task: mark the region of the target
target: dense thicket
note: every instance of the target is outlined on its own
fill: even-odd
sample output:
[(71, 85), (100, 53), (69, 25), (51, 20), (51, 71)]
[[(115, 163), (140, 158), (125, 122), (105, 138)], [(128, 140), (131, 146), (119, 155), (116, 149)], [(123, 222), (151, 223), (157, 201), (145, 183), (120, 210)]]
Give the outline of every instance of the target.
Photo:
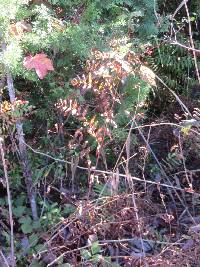
[[(3, 145), (1, 152), (2, 163), (1, 174), (0, 210), (1, 214), (0, 231), (2, 261), (10, 266), (144, 266), (148, 263), (151, 267), (162, 248), (162, 244), (173, 243), (187, 233), (187, 227), (179, 230), (172, 224), (173, 220), (180, 223), (179, 219), (192, 205), (193, 209), (188, 216), (198, 216), (198, 200), (190, 193), (198, 192), (199, 144), (198, 123), (200, 116), (199, 106), (200, 32), (200, 4), (198, 0), (181, 2), (177, 1), (131, 0), (0, 0), (0, 35), (1, 41), (0, 70), (1, 74), (0, 89), (1, 110), (0, 115), (0, 129)], [(132, 242), (122, 245), (104, 240), (130, 238)], [(146, 243), (147, 238), (161, 243), (155, 248), (155, 243)], [(149, 182), (149, 187), (142, 183), (146, 178)], [(12, 200), (7, 191), (10, 184)], [(158, 187), (160, 183), (165, 184), (163, 188)], [(10, 228), (13, 219), (14, 229)], [(158, 126), (148, 128), (150, 124)], [(163, 266), (166, 263), (163, 255)], [(136, 211), (139, 206), (139, 216)]]

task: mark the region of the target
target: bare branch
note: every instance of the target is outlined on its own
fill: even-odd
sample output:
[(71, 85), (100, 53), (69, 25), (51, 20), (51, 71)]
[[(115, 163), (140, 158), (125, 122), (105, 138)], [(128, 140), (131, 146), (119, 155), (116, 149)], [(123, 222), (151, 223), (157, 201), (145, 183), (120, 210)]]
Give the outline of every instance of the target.
[(3, 146), (3, 139), (4, 138), (0, 137), (0, 150), (1, 158), (3, 166), (4, 174), (6, 182), (7, 194), (8, 203), (9, 209), (9, 213), (10, 231), (10, 237), (11, 255), (11, 267), (15, 267), (16, 265), (14, 253), (14, 235), (13, 224), (12, 207), (12, 201), (11, 196), (9, 183), (9, 179), (7, 171), (7, 167), (5, 157)]
[[(175, 186), (174, 186), (171, 184), (161, 183), (153, 181), (141, 179), (142, 178), (131, 176), (129, 176), (129, 178), (135, 181), (141, 182), (149, 184), (158, 185), (166, 188), (170, 188), (174, 190), (174, 189), (180, 191), (185, 192), (186, 190), (182, 188)], [(61, 159), (53, 157), (52, 156), (42, 152), (36, 150), (27, 144), (25, 145), (32, 151), (37, 154), (50, 158), (55, 161), (63, 163), (71, 164), (71, 162)], [(114, 175), (118, 175), (123, 178), (127, 178), (127, 175), (125, 174), (117, 173), (112, 171), (108, 171), (100, 170), (93, 168), (91, 168), (90, 171), (96, 173), (100, 173), (113, 176)], [(88, 171), (89, 169), (90, 168), (83, 167), (78, 165), (77, 168), (79, 169)], [(133, 129), (144, 128), (139, 126), (138, 127), (134, 127)], [(200, 194), (195, 192), (196, 193), (195, 194), (200, 196)], [(193, 192), (187, 191), (189, 193), (195, 193)], [(169, 125), (171, 125), (170, 122)], [(169, 123), (164, 123), (167, 124)], [(157, 126), (159, 125), (158, 123)], [(172, 124), (175, 125), (177, 124)]]
[(187, 0), (184, 0), (185, 9), (187, 14), (188, 22), (189, 30), (189, 34), (191, 46), (193, 50), (193, 55), (195, 66), (196, 73), (199, 84), (200, 84), (200, 76), (198, 68), (197, 59), (195, 50), (194, 43), (192, 36), (192, 29), (190, 21), (190, 17), (188, 8), (187, 4)]
[(175, 11), (172, 16), (173, 19), (175, 16), (179, 11), (185, 4), (186, 3), (190, 0), (183, 0), (179, 5)]
[(173, 41), (169, 43), (172, 45), (177, 45), (188, 50), (189, 51), (193, 51), (199, 53), (200, 53), (200, 50), (190, 47), (184, 45), (176, 41)]

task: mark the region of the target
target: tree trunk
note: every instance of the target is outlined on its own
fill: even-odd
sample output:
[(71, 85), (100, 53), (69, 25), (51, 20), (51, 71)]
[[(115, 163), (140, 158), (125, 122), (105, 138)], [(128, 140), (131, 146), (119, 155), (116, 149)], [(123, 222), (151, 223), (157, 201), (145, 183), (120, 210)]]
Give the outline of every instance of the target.
[[(22, 164), (23, 176), (24, 176), (27, 189), (27, 192), (32, 212), (32, 216), (34, 220), (38, 220), (37, 210), (36, 199), (36, 194), (35, 189), (33, 186), (32, 175), (29, 162), (27, 150), (23, 131), (23, 125), (21, 121), (17, 119), (16, 125), (18, 141), (19, 149), (21, 164)], [(12, 75), (10, 74), (9, 70), (6, 70), (6, 75), (8, 90), (10, 101), (13, 104), (15, 100), (15, 92)], [(6, 49), (6, 44), (4, 43), (3, 42), (2, 47), (3, 51), (7, 50)]]
[[(16, 126), (18, 138), (20, 157), (23, 171), (23, 175), (25, 179), (27, 190), (28, 195), (32, 211), (32, 215), (34, 220), (38, 220), (37, 210), (36, 203), (36, 199), (35, 201), (36, 195), (35, 189), (33, 186), (32, 176), (28, 157), (27, 149), (25, 144), (25, 140), (23, 130), (23, 125), (22, 123), (19, 119), (16, 123)], [(10, 73), (7, 73), (7, 82), (10, 100), (11, 104), (15, 101), (15, 92), (12, 77)]]

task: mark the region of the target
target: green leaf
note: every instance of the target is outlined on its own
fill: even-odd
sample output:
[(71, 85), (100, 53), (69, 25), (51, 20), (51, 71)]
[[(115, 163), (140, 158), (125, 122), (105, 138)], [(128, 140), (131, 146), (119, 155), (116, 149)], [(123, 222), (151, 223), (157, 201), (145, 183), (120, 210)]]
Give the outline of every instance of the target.
[(31, 224), (32, 223), (32, 219), (28, 216), (24, 216), (19, 219), (19, 223), (24, 224)]
[(45, 246), (43, 244), (39, 244), (35, 246), (34, 250), (37, 252), (39, 252), (45, 249)]
[(91, 258), (91, 254), (88, 250), (84, 249), (81, 250), (81, 256), (84, 257), (82, 258), (86, 260)]
[(2, 234), (2, 236), (6, 238), (6, 242), (9, 243), (10, 241), (10, 235), (5, 231), (3, 231)]
[(66, 216), (70, 215), (70, 214), (75, 212), (76, 210), (75, 206), (71, 204), (65, 204), (65, 206), (63, 210), (63, 214)]
[(16, 217), (20, 217), (25, 213), (26, 207), (24, 206), (17, 206), (19, 207), (13, 208), (13, 213)]
[(39, 239), (38, 235), (34, 234), (32, 234), (29, 238), (29, 242), (32, 248), (33, 247), (37, 245), (35, 244), (37, 244)]
[(21, 227), (23, 233), (25, 234), (32, 233), (33, 229), (32, 225), (30, 224), (22, 224)]
[(32, 219), (28, 216), (23, 216), (23, 217), (19, 219), (19, 222), (21, 225), (22, 232), (25, 234), (32, 233), (33, 229), (33, 224)]
[(41, 228), (41, 225), (39, 221), (34, 221), (32, 225), (33, 225), (33, 229), (35, 229), (36, 230)]
[(101, 259), (102, 261), (102, 256), (98, 254), (96, 255), (94, 255), (91, 260), (92, 260), (93, 263), (98, 263)]
[(99, 253), (101, 249), (100, 245), (99, 245), (98, 241), (97, 241), (93, 243), (91, 247), (91, 250), (93, 255)]

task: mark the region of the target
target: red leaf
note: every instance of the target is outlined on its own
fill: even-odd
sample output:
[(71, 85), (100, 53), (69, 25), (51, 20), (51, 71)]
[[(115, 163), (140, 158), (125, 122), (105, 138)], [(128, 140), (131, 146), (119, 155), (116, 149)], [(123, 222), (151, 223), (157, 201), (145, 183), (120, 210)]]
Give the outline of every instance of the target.
[(23, 64), (25, 68), (30, 69), (35, 69), (36, 72), (39, 78), (42, 79), (46, 76), (48, 71), (52, 71), (54, 70), (52, 62), (48, 57), (47, 59), (47, 55), (43, 53), (39, 53), (41, 54), (37, 54), (34, 56), (29, 56), (25, 57)]

